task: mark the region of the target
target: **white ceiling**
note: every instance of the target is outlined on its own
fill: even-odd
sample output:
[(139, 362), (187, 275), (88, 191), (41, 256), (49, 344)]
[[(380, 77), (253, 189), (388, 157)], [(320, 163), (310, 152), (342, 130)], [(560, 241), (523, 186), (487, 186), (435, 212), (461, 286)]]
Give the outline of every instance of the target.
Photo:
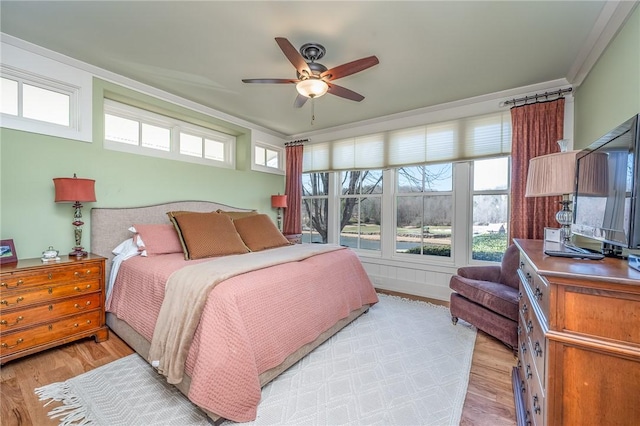
[[(287, 135), (293, 135), (562, 78), (573, 80), (575, 71), (595, 43), (593, 29), (601, 26), (607, 6), (605, 1), (399, 1), (318, 2), (308, 1), (214, 2), (70, 1), (40, 2), (3, 0), (0, 4), (2, 32), (130, 78)], [(315, 125), (310, 125), (311, 101), (299, 110), (293, 107), (296, 91), (294, 85), (243, 84), (241, 78), (295, 78), (295, 70), (273, 40), (278, 36), (287, 37), (296, 48), (307, 42), (318, 42), (326, 47), (326, 55), (320, 62), (329, 68), (370, 55), (377, 55), (380, 65), (336, 81), (340, 85), (362, 94), (366, 99), (358, 103), (327, 94), (315, 102)]]

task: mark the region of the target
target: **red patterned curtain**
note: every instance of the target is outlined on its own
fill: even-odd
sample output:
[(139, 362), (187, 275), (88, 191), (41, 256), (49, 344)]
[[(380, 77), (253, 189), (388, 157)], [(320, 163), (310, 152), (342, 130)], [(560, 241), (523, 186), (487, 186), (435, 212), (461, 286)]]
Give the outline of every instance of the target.
[(291, 143), (286, 145), (286, 177), (285, 192), (287, 196), (287, 207), (284, 213), (283, 234), (299, 234), (302, 232), (301, 225), (301, 208), (302, 184), (303, 145), (300, 143)]
[(526, 183), (530, 158), (561, 151), (556, 142), (563, 138), (564, 114), (565, 99), (561, 98), (553, 101), (529, 104), (511, 108), (512, 126), (512, 160), (511, 183), (511, 206), (510, 213), (509, 242), (514, 238), (529, 239), (543, 239), (545, 227), (559, 228), (559, 225), (555, 218), (555, 214), (561, 208), (559, 202), (562, 197), (535, 197), (525, 198)]

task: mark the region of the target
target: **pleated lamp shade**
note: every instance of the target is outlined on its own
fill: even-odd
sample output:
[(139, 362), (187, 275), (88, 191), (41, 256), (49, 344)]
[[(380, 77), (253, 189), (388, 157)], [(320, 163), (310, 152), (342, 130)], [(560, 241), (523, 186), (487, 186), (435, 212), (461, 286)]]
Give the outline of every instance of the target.
[(526, 197), (559, 196), (558, 195), (572, 194), (574, 191), (576, 168), (576, 158), (579, 151), (567, 151), (537, 157), (530, 159), (525, 196)]
[(606, 196), (609, 192), (609, 173), (608, 165), (609, 155), (603, 152), (591, 152), (578, 160), (578, 187), (579, 195), (588, 196)]

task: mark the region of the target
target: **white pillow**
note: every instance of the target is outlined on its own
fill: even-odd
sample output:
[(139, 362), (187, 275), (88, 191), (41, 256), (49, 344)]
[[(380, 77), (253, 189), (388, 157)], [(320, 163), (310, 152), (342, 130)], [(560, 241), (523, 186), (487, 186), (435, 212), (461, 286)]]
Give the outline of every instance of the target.
[(134, 226), (131, 226), (128, 230), (133, 233), (135, 234), (133, 241), (134, 241), (141, 256), (146, 257), (147, 257), (147, 252), (145, 248), (145, 245), (141, 237), (137, 232), (137, 231)]
[(138, 246), (134, 243), (134, 239), (130, 238), (120, 243), (117, 247), (113, 249), (112, 253), (115, 255), (122, 255), (127, 257), (139, 254)]

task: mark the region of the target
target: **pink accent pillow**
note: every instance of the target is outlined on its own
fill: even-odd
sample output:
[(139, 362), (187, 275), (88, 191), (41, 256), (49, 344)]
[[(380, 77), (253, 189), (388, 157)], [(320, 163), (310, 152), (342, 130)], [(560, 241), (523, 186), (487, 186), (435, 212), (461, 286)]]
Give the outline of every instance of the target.
[(144, 243), (144, 248), (146, 251), (148, 256), (173, 253), (182, 253), (183, 251), (177, 232), (172, 224), (135, 224), (134, 226), (137, 232)]

